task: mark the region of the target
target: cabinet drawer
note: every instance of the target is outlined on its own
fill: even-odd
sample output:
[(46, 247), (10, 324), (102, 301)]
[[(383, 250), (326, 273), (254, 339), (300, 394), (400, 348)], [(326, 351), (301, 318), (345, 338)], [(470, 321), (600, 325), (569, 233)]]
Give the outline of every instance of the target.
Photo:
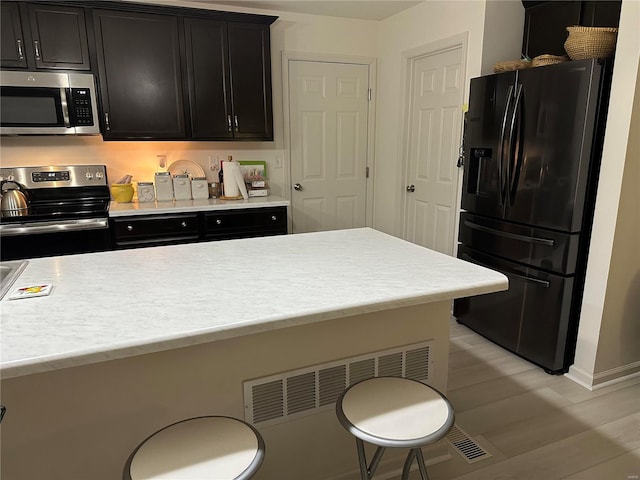
[(287, 234), (287, 220), (286, 207), (270, 207), (268, 208), (261, 208), (211, 212), (205, 214), (205, 234), (208, 239), (224, 239), (248, 237)]
[(198, 214), (185, 214), (183, 215), (162, 215), (111, 219), (114, 242), (115, 246), (146, 246), (189, 241), (198, 239), (199, 235)]

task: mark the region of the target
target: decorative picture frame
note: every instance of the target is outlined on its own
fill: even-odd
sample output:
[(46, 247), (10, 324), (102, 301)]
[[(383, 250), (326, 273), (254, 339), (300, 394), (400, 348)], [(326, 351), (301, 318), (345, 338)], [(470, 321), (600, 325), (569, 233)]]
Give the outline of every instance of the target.
[(240, 170), (242, 173), (246, 181), (250, 181), (259, 177), (263, 179), (268, 179), (267, 168), (267, 161), (254, 161), (242, 160), (238, 161)]

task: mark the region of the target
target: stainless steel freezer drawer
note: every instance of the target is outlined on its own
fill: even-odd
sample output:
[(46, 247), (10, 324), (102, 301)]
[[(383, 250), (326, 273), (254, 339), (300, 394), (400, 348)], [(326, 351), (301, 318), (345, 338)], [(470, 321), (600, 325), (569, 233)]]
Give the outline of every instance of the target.
[(579, 234), (571, 234), (530, 227), (484, 217), (464, 212), (461, 215), (459, 237), (460, 242), (473, 249), (545, 270), (565, 275), (571, 275), (576, 272), (579, 244)]
[(462, 245), (459, 250), (458, 257), (501, 272), (508, 277), (510, 287), (507, 291), (471, 297), (454, 301), (454, 315), (458, 321), (503, 347), (554, 373), (565, 371), (572, 361), (573, 349), (575, 342), (575, 326), (577, 319), (573, 318), (571, 306), (574, 301), (574, 276), (562, 276), (524, 266), (475, 251)]

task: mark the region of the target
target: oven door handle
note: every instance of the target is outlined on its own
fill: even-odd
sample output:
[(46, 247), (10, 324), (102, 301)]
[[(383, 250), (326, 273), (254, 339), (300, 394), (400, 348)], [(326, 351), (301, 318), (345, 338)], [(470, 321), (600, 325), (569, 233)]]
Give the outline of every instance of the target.
[(108, 219), (104, 218), (92, 218), (90, 219), (83, 219), (43, 222), (27, 224), (10, 224), (0, 225), (0, 235), (5, 236), (12, 236), (49, 233), (60, 233), (85, 230), (89, 230), (104, 229), (108, 228)]

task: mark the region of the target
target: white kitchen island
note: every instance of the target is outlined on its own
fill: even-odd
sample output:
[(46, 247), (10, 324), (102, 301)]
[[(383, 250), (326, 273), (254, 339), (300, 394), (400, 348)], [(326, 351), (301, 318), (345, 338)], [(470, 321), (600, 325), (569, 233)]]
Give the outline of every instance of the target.
[[(426, 342), (429, 346), (429, 383), (446, 392), (449, 320), (452, 299), (507, 289), (507, 279), (503, 275), (423, 248), (365, 227), (360, 229), (137, 249), (31, 260), (13, 287), (50, 283), (55, 286), (50, 296), (1, 302), (1, 400), (8, 410), (2, 425), (1, 477), (15, 479), (116, 479), (135, 444), (160, 427), (186, 417), (217, 414), (245, 418), (244, 382), (337, 363), (343, 359), (358, 358)], [(357, 464), (352, 438), (339, 426), (331, 405), (258, 426), (266, 441), (266, 460), (256, 479), (305, 479), (356, 478)], [(388, 456), (387, 468), (401, 468), (392, 454)]]

